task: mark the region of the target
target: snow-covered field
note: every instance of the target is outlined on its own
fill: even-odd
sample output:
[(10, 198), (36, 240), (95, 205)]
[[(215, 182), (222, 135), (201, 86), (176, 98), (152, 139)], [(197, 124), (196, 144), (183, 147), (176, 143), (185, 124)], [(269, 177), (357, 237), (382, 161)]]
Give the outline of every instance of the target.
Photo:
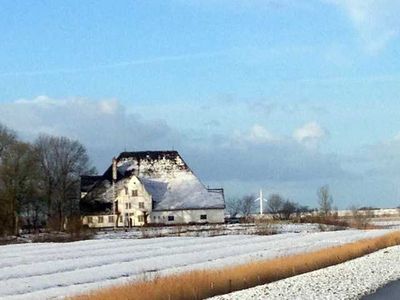
[(337, 265), (267, 284), (221, 296), (210, 298), (208, 300), (230, 300), (287, 299), (350, 299), (358, 299), (365, 295), (370, 294), (390, 282), (400, 279), (400, 246), (390, 247), (360, 258), (359, 258)]
[(9, 245), (0, 247), (0, 299), (43, 299), (68, 295), (85, 292), (89, 290), (122, 283), (155, 273), (163, 275), (168, 273), (186, 271), (196, 269), (213, 268), (242, 263), (247, 261), (274, 257), (309, 251), (362, 239), (379, 236), (389, 232), (389, 230), (374, 230), (368, 231), (347, 230), (343, 231), (308, 233), (290, 233), (267, 236), (245, 235), (230, 235), (211, 237), (172, 237), (145, 239), (120, 239), (116, 238), (81, 241), (70, 243), (45, 243)]
[(387, 229), (400, 229), (400, 220), (374, 220), (370, 223), (374, 225), (380, 226)]
[[(204, 237), (224, 235), (255, 234), (259, 233), (261, 231), (268, 231), (272, 233), (302, 233), (321, 232), (321, 225), (307, 223), (303, 224), (283, 223), (270, 223), (262, 224), (246, 223), (244, 224), (225, 224), (191, 225), (156, 227), (139, 227), (130, 229), (126, 232), (122, 231), (113, 232), (112, 230), (98, 232), (95, 238), (98, 239), (123, 239), (140, 238), (176, 236), (191, 237)], [(322, 225), (325, 231), (333, 230), (335, 226)]]

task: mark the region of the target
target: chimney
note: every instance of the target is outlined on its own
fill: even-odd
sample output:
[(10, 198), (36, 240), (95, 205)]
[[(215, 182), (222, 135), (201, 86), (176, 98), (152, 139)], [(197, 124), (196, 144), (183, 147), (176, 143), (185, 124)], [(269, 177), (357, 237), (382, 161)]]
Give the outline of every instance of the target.
[(114, 157), (113, 156), (112, 163), (112, 180), (115, 182), (117, 179), (117, 159)]

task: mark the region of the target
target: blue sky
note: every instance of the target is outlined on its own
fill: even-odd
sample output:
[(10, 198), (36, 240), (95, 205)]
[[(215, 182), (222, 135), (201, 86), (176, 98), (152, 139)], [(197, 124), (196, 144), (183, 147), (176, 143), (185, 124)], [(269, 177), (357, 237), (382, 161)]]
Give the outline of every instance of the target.
[(400, 205), (400, 121), (398, 117), (400, 89), (399, 22), (400, 4), (394, 0), (311, 0), (307, 1), (295, 0), (185, 0), (155, 1), (1, 1), (0, 9), (0, 121), (16, 130), (23, 139), (32, 140), (41, 132), (66, 135), (80, 140), (86, 145), (100, 172), (108, 164), (111, 157), (122, 150), (163, 149), (178, 149), (206, 184), (224, 186), (228, 197), (255, 192), (261, 187), (268, 193), (277, 192), (296, 201), (312, 206), (316, 206), (316, 188), (329, 183), (337, 206), (345, 208), (353, 204), (390, 207)]

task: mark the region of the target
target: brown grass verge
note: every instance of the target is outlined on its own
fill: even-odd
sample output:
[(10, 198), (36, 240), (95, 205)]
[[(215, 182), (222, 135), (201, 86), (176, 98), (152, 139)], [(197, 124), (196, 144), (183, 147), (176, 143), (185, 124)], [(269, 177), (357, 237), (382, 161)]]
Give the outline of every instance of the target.
[(196, 271), (134, 282), (126, 285), (113, 287), (97, 291), (90, 294), (72, 298), (76, 300), (92, 299), (97, 300), (109, 299), (124, 300), (148, 299), (153, 300), (171, 300), (202, 299), (264, 284), (341, 263), (373, 252), (384, 248), (400, 244), (400, 232), (395, 232), (377, 238), (361, 240), (356, 242), (312, 252), (262, 261), (255, 261), (242, 265), (234, 266), (217, 270), (208, 270)]

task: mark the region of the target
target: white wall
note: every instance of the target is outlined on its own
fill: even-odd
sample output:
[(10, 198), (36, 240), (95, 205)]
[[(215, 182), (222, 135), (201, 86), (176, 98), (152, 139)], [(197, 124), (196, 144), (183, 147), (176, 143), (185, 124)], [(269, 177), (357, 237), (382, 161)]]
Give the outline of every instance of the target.
[[(82, 222), (84, 225), (88, 225), (89, 228), (99, 228), (112, 227), (114, 226), (114, 222), (110, 221), (112, 222), (109, 221), (109, 215), (89, 215), (83, 217)], [(103, 218), (103, 222), (101, 223), (99, 223), (99, 217), (101, 217)], [(90, 217), (92, 220), (93, 221), (89, 223), (88, 220)]]
[[(197, 223), (224, 223), (224, 209), (203, 209), (201, 210), (197, 209), (195, 210), (187, 210), (165, 211), (153, 211), (150, 215), (149, 220), (148, 218), (149, 223), (174, 224), (188, 223), (192, 222)], [(174, 216), (174, 221), (168, 221), (168, 216)], [(201, 219), (201, 215), (206, 215), (208, 219)]]
[[(163, 224), (167, 225), (178, 224), (199, 223), (224, 223), (224, 209), (205, 209), (203, 210), (188, 210), (166, 211), (155, 211), (151, 212), (148, 218), (148, 224)], [(83, 216), (83, 224), (87, 225), (91, 228), (104, 228), (108, 227), (110, 228), (114, 226), (114, 222), (109, 222), (109, 215), (92, 215), (88, 216)], [(132, 219), (132, 226), (142, 226), (144, 222), (138, 222), (137, 215), (130, 216)], [(119, 218), (118, 223), (118, 227), (123, 228), (124, 224)], [(169, 222), (168, 218), (169, 216), (173, 216), (174, 220)], [(99, 217), (103, 217), (103, 222), (99, 224)], [(201, 219), (201, 215), (205, 215), (208, 217), (205, 219)], [(88, 217), (91, 217), (92, 221), (91, 223), (88, 223)]]
[[(130, 219), (133, 226), (139, 226), (144, 224), (144, 221), (140, 220), (143, 215), (143, 211), (150, 213), (152, 209), (152, 197), (147, 192), (142, 184), (136, 176), (132, 176), (129, 180), (124, 180), (118, 188), (117, 196), (118, 204), (118, 211), (120, 212), (123, 219), (119, 218), (118, 222), (118, 226), (128, 226)], [(132, 196), (132, 191), (137, 190), (137, 196)], [(142, 202), (144, 204), (144, 208), (140, 208), (138, 204)]]

